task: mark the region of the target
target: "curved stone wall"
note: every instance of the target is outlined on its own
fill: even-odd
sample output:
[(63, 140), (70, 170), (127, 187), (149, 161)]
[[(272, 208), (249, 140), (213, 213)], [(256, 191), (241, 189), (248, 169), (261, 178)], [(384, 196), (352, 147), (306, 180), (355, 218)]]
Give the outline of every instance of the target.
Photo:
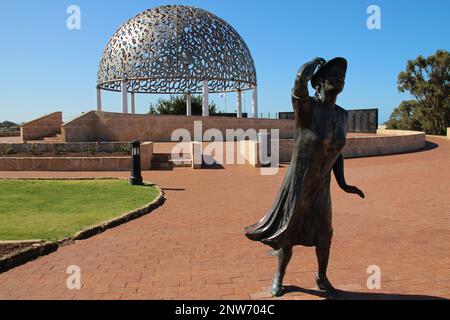
[[(399, 130), (384, 130), (377, 130), (377, 135), (366, 136), (364, 135), (348, 138), (347, 143), (343, 151), (344, 158), (349, 158), (375, 156), (400, 153), (418, 150), (426, 146), (426, 134), (422, 132)], [(279, 142), (280, 154), (280, 162), (289, 162), (291, 158), (293, 145), (291, 139), (284, 139)]]
[(376, 136), (366, 136), (354, 137), (347, 140), (347, 144), (343, 152), (344, 157), (348, 158), (374, 156), (400, 153), (418, 150), (426, 146), (426, 134), (423, 132), (400, 130), (395, 130), (379, 129)]

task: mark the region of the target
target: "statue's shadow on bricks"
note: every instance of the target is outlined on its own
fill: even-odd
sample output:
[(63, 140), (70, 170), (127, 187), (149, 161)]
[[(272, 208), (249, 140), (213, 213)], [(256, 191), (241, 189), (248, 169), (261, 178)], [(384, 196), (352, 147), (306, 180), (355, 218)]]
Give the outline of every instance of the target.
[(283, 287), (283, 297), (290, 293), (298, 293), (298, 292), (316, 296), (329, 300), (449, 300), (444, 298), (440, 297), (421, 295), (395, 294), (396, 293), (365, 293), (345, 291), (337, 289), (339, 295), (331, 297), (328, 296), (322, 291), (311, 289), (307, 289), (292, 285), (288, 285)]

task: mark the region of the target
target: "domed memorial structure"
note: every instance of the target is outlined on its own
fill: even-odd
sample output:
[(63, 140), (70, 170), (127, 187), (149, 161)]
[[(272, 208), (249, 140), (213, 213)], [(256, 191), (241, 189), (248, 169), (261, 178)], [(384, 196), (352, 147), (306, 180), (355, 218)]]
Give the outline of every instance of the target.
[(208, 93), (237, 92), (237, 102), (238, 118), (242, 113), (242, 90), (253, 90), (252, 108), (254, 118), (258, 116), (257, 97), (257, 77), (253, 59), (245, 42), (232, 26), (214, 14), (198, 8), (178, 6), (164, 6), (144, 11), (122, 25), (108, 42), (100, 62), (97, 84), (97, 109), (101, 111), (101, 90), (122, 92), (123, 113), (128, 113), (128, 93), (131, 93), (131, 113), (135, 113), (134, 93), (163, 94), (187, 94), (187, 116), (191, 115), (191, 94), (203, 94), (203, 116), (209, 116)]

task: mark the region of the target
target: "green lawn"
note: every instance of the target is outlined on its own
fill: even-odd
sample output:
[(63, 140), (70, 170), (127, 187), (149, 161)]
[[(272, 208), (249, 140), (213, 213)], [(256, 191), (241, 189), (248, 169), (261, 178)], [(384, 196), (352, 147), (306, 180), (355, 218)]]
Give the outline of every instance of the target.
[(143, 206), (153, 201), (158, 196), (158, 189), (148, 186), (130, 186), (127, 180), (77, 180), (73, 181), (67, 180), (0, 180), (0, 240), (23, 240), (32, 239), (55, 240), (64, 238), (72, 235), (86, 227), (96, 225), (111, 218), (121, 215), (129, 211)]

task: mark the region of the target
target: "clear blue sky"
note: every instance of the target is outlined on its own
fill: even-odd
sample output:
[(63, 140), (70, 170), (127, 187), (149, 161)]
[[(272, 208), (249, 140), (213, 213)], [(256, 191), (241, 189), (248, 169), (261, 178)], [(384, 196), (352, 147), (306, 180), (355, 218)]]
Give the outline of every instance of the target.
[[(7, 120), (22, 122), (53, 111), (63, 111), (65, 120), (96, 107), (95, 89), (98, 64), (105, 45), (118, 27), (128, 19), (146, 9), (166, 4), (183, 4), (197, 6), (216, 14), (232, 25), (241, 35), (249, 47), (255, 61), (259, 85), (259, 97), (260, 111), (265, 114), (291, 110), (290, 93), (297, 69), (305, 62), (316, 56), (321, 56), (327, 59), (342, 55), (349, 60), (346, 88), (337, 103), (347, 109), (376, 107), (380, 109), (380, 122), (384, 122), (401, 100), (408, 99), (407, 95), (398, 93), (396, 83), (397, 74), (404, 69), (407, 60), (415, 58), (419, 54), (430, 55), (440, 48), (449, 50), (450, 26), (450, 0), (409, 1), (405, 0), (373, 1), (357, 0), (337, 1), (333, 0), (315, 1), (290, 0), (266, 1), (246, 0), (147, 1), (139, 0), (47, 0), (43, 1), (27, 0), (3, 1), (0, 10), (0, 37), (1, 41), (0, 78), (0, 121)], [(66, 29), (67, 7), (73, 3), (81, 8), (82, 30), (70, 30)], [(366, 10), (371, 3), (381, 7), (382, 30), (369, 30), (366, 26), (367, 15)], [(108, 93), (104, 95), (105, 110), (120, 111), (120, 93)], [(150, 101), (155, 101), (159, 96), (139, 95), (137, 99), (137, 111), (141, 113), (147, 112)], [(229, 94), (227, 100), (227, 111), (232, 111), (235, 103), (235, 95)], [(215, 96), (220, 109), (224, 110), (224, 100)], [(248, 111), (251, 97), (248, 92), (245, 103)]]

